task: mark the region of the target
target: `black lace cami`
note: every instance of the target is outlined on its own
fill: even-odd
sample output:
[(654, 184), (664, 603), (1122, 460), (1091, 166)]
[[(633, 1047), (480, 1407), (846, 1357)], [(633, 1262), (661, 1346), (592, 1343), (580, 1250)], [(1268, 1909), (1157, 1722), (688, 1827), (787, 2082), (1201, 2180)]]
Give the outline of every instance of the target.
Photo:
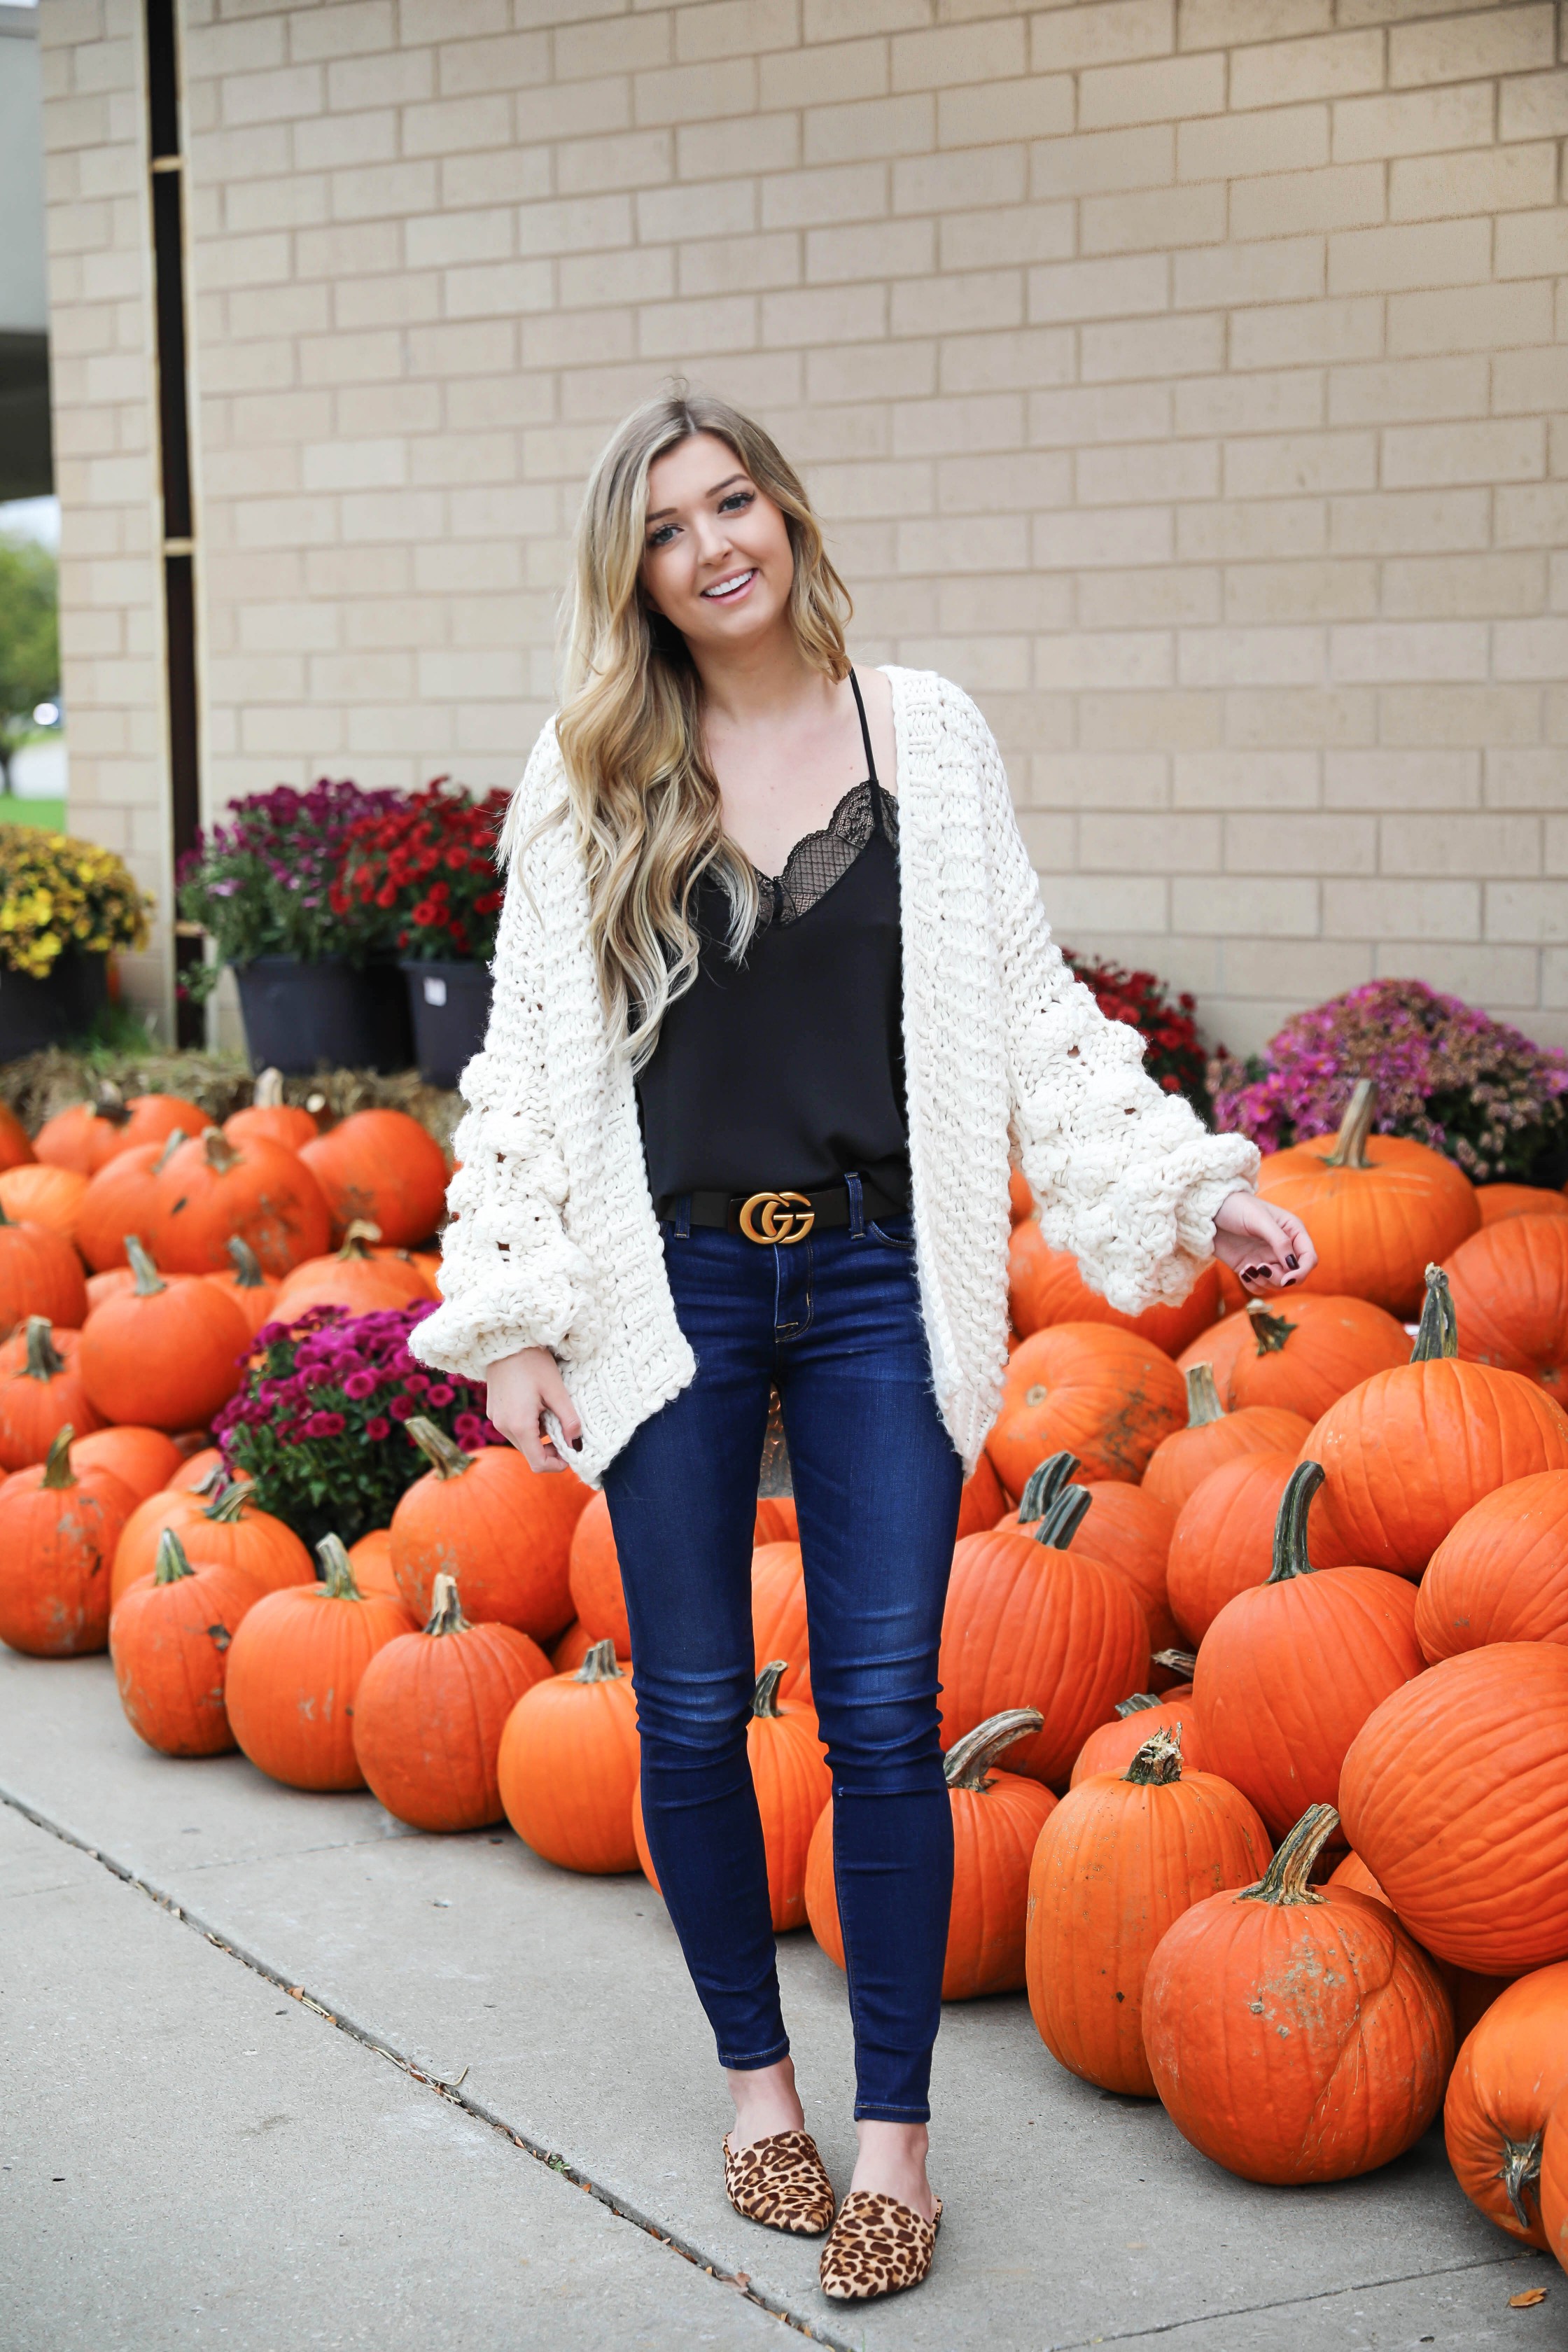
[(891, 1173), (907, 1166), (896, 800), (879, 782), (858, 679), (851, 674), (869, 772), (842, 796), (826, 825), (796, 844), (779, 877), (758, 876), (761, 917), (739, 963), (727, 953), (730, 899), (719, 879), (705, 875), (694, 896), (693, 917), (702, 943), (697, 978), (667, 1011), (656, 1051), (637, 1082), (650, 1189), (659, 1204), (688, 1192), (821, 1188), (850, 1170)]

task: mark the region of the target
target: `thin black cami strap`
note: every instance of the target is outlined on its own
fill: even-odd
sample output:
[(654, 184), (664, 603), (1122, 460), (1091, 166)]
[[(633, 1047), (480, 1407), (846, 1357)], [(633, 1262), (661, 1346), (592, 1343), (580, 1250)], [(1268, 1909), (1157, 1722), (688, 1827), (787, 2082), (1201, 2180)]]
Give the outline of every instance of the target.
[(882, 805), (882, 792), (878, 776), (866, 711), (857, 675), (851, 667), (849, 677), (858, 709), (868, 766), (873, 828), (879, 834), (886, 832)]

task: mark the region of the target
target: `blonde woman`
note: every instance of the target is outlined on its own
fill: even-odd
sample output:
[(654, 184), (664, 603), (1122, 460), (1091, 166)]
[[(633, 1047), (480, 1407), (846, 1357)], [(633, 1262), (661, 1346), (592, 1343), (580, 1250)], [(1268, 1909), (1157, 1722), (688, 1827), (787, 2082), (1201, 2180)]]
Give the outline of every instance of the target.
[[(940, 1748), (937, 1651), (962, 1487), (994, 1416), (1005, 1362), (1009, 1160), (1022, 1163), (1047, 1236), (1121, 1309), (1181, 1297), (1216, 1251), (1257, 1294), (1297, 1282), (1314, 1261), (1305, 1231), (1254, 1197), (1255, 1147), (1212, 1134), (1143, 1073), (1138, 1034), (1104, 1019), (1052, 944), (995, 743), (970, 697), (932, 672), (853, 667), (844, 647), (848, 603), (798, 477), (763, 428), (717, 399), (677, 392), (629, 415), (594, 467), (579, 525), (566, 700), (536, 742), (502, 837), (509, 875), (486, 1045), (467, 1068), (438, 1308), (413, 1339), (426, 1363), (486, 1380), (490, 1416), (538, 1472), (571, 1465), (607, 1493), (631, 1625), (647, 1840), (735, 2106), (721, 2156), (731, 2201), (767, 2225), (827, 2237), (820, 2272), (829, 2295), (854, 2299), (915, 2284), (929, 2268), (941, 2208), (926, 2179), (929, 2071), (938, 2020), (953, 1852)], [(833, 1777), (835, 1863), (855, 2040), (858, 2158), (841, 2209), (805, 2124), (779, 2002), (763, 1850), (744, 1736), (754, 1674), (749, 1575), (760, 1451), (775, 1384), (789, 1444), (809, 1611), (812, 1686)]]

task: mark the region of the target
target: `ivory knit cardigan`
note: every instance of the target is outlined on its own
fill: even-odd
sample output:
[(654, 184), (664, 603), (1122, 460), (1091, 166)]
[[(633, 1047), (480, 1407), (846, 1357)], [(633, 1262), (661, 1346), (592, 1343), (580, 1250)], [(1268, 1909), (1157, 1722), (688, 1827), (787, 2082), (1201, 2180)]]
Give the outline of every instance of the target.
[[(1183, 1297), (1213, 1249), (1214, 1215), (1226, 1194), (1250, 1186), (1259, 1153), (1245, 1138), (1209, 1135), (1183, 1098), (1166, 1093), (1143, 1071), (1138, 1032), (1105, 1018), (1051, 940), (995, 740), (972, 698), (935, 673), (889, 667), (897, 755), (904, 1038), (917, 1277), (938, 1405), (968, 1474), (997, 1412), (1006, 1360), (1010, 1159), (1021, 1162), (1048, 1244), (1076, 1255), (1086, 1281), (1125, 1312)], [(498, 934), (491, 1012), (483, 1048), (467, 1064), (441, 1272), (443, 1304), (411, 1333), (410, 1348), (427, 1365), (483, 1379), (490, 1363), (531, 1344), (553, 1349), (584, 1427), (574, 1467), (594, 1485), (638, 1424), (692, 1379), (696, 1360), (675, 1315), (646, 1169), (630, 1066), (610, 1053), (589, 939), (586, 882), (569, 821), (547, 827), (510, 871)], [(539, 735), (520, 788), (523, 831), (564, 799), (563, 766), (552, 720)]]

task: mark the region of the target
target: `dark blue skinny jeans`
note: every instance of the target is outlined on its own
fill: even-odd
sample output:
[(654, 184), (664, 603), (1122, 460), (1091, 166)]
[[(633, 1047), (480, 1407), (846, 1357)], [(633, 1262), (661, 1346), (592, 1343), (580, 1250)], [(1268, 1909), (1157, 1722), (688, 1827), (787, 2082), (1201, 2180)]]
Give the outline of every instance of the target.
[(747, 1758), (746, 1732), (754, 1680), (750, 1570), (758, 1472), (772, 1382), (779, 1389), (791, 1458), (807, 1596), (812, 1688), (833, 1779), (835, 1866), (856, 2049), (857, 2118), (925, 2121), (951, 1902), (953, 1836), (939, 1742), (937, 1655), (963, 1472), (933, 1397), (908, 1213), (766, 1246), (716, 1228), (686, 1228), (679, 1205), (662, 1229), (676, 1312), (698, 1360), (693, 1381), (637, 1429), (604, 1474), (632, 1634), (646, 1835), (669, 1914), (727, 2069), (763, 2069), (789, 2052), (780, 2003), (761, 1823)]

